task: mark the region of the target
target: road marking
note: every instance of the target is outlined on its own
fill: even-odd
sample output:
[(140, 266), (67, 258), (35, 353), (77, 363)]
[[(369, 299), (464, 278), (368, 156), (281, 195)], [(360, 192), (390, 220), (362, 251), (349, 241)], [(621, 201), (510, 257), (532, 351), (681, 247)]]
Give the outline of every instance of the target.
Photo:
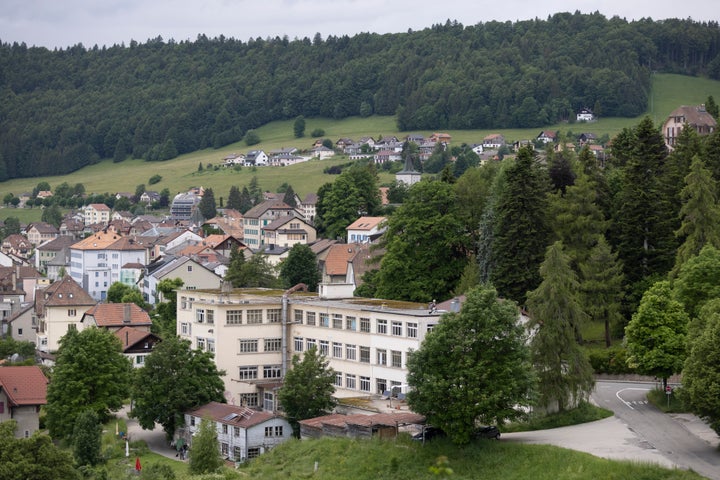
[(651, 389), (647, 388), (626, 388), (620, 390), (616, 392), (616, 397), (624, 404), (633, 411), (634, 409), (630, 403), (621, 398), (620, 394), (625, 391), (633, 390), (640, 391), (648, 391)]

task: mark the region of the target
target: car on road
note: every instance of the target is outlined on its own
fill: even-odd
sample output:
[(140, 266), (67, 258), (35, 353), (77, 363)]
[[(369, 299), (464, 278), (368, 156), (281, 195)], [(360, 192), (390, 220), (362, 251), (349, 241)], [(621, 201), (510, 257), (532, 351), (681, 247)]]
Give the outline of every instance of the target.
[(474, 437), (478, 438), (499, 439), (501, 435), (499, 429), (495, 426), (486, 426), (478, 428), (474, 433)]
[(440, 428), (429, 425), (427, 425), (418, 433), (412, 436), (412, 440), (417, 441), (428, 441), (437, 438), (445, 437), (446, 433)]

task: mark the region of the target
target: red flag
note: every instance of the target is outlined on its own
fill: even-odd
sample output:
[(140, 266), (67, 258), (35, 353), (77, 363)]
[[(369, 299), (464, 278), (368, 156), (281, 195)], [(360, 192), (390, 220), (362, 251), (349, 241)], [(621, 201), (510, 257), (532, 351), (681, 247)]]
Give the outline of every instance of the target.
[(136, 461), (135, 466), (136, 471), (140, 472), (142, 467), (141, 468), (141, 463), (139, 457), (136, 457)]

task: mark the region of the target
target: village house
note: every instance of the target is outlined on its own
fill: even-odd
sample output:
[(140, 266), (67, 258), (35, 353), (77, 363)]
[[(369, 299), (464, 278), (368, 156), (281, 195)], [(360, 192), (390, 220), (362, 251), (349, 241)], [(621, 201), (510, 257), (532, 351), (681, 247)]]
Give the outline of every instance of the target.
[(713, 133), (717, 127), (717, 122), (706, 110), (703, 104), (698, 106), (682, 106), (672, 111), (663, 124), (662, 131), (667, 147), (672, 149), (682, 130), (686, 125), (696, 131), (699, 135), (704, 136)]
[(35, 255), (35, 268), (39, 271), (47, 274), (48, 270), (48, 264), (65, 251), (69, 251), (69, 247), (76, 242), (73, 238), (66, 236), (58, 236), (58, 237), (47, 241), (41, 244), (36, 248)]
[(581, 110), (577, 112), (576, 117), (576, 121), (579, 122), (590, 122), (595, 120), (595, 116), (592, 111), (588, 108), (582, 108)]
[(279, 200), (267, 200), (253, 207), (244, 214), (243, 223), (243, 241), (248, 247), (254, 251), (262, 249), (266, 245), (263, 228), (281, 217), (286, 216), (302, 217), (301, 212)]
[(549, 131), (545, 130), (547, 131), (541, 131), (538, 135), (536, 140), (545, 144), (557, 142), (557, 133), (553, 131)]
[(38, 366), (9, 366), (0, 368), (0, 422), (14, 419), (17, 423), (15, 434), (16, 438), (28, 438), (40, 428), (39, 420), (41, 407), (47, 404), (47, 388), (48, 380)]
[(309, 222), (298, 216), (287, 215), (278, 218), (262, 228), (264, 243), (271, 250), (277, 247), (291, 248), (297, 244), (308, 244), (316, 241), (316, 230)]
[(373, 237), (378, 236), (386, 230), (387, 217), (361, 217), (346, 228), (347, 234), (347, 243), (369, 243)]
[(266, 166), (268, 163), (269, 157), (264, 151), (260, 150), (250, 150), (245, 157), (245, 166)]
[(312, 156), (321, 160), (329, 158), (335, 155), (335, 151), (322, 145), (312, 148), (310, 152)]
[(124, 327), (131, 327), (142, 331), (149, 332), (152, 324), (149, 314), (134, 303), (98, 303), (85, 311), (82, 316), (79, 322), (80, 326), (79, 330), (92, 327), (102, 328), (114, 333)]
[(125, 326), (112, 333), (121, 341), (123, 354), (129, 358), (134, 368), (139, 368), (144, 366), (145, 360), (152, 351), (155, 345), (162, 340), (156, 335), (146, 330)]
[(0, 251), (12, 258), (15, 257), (24, 260), (29, 259), (33, 251), (33, 247), (30, 241), (24, 236), (20, 234), (11, 234), (4, 238), (0, 247)]
[(258, 411), (234, 402), (232, 398), (230, 404), (211, 402), (186, 412), (184, 416), (184, 425), (176, 433), (175, 442), (192, 446), (192, 439), (199, 429), (202, 421), (207, 420), (213, 422), (216, 431), (219, 450), (223, 458), (237, 463), (247, 461), (260, 455), (292, 437), (292, 428), (284, 416), (265, 411)]
[(55, 226), (45, 222), (33, 222), (26, 227), (24, 231), (25, 235), (33, 246), (36, 246), (47, 241), (55, 239), (59, 235), (59, 231)]
[(85, 225), (96, 224), (98, 223), (105, 224), (110, 221), (111, 209), (107, 205), (95, 203), (96, 204), (90, 204), (86, 206), (82, 209), (84, 216), (84, 221)]
[(483, 142), (483, 147), (486, 149), (498, 149), (506, 144), (505, 137), (501, 134), (491, 134), (484, 137)]
[(59, 339), (66, 334), (69, 329), (77, 329), (79, 321), (85, 311), (96, 304), (95, 300), (77, 283), (70, 276), (66, 276), (38, 292), (35, 304), (35, 314), (37, 318), (37, 349), (43, 352), (55, 352), (59, 347)]
[(152, 305), (164, 301), (161, 294), (157, 289), (158, 285), (162, 280), (167, 279), (171, 280), (177, 278), (183, 281), (184, 288), (189, 289), (215, 289), (220, 287), (222, 278), (199, 262), (189, 257), (172, 257), (147, 267), (147, 271), (142, 280), (142, 291), (144, 300)]

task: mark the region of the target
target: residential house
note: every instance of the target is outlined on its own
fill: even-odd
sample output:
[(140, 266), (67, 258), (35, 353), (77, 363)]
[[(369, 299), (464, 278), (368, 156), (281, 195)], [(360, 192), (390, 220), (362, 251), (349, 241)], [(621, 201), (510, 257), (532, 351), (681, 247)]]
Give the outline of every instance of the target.
[(50, 282), (53, 282), (61, 278), (68, 272), (70, 271), (71, 261), (70, 247), (66, 247), (59, 251), (50, 261), (49, 259), (45, 265), (45, 275)]
[(111, 209), (107, 205), (100, 203), (101, 204), (96, 203), (94, 204), (89, 204), (83, 208), (84, 216), (84, 221), (85, 225), (96, 224), (98, 223), (105, 224), (110, 221)]
[(316, 230), (309, 222), (298, 216), (287, 215), (279, 217), (275, 220), (262, 228), (262, 233), (266, 247), (273, 249), (276, 247), (292, 248), (295, 244), (308, 244), (316, 241)]
[(536, 138), (539, 141), (545, 143), (543, 144), (553, 143), (557, 141), (557, 133), (553, 131), (541, 131)]
[(8, 317), (2, 319), (2, 336), (11, 338), (16, 341), (25, 341), (30, 342), (36, 345), (37, 338), (36, 337), (36, 319), (34, 313), (34, 303), (27, 303), (19, 305), (13, 305), (14, 309)]
[(153, 305), (164, 300), (157, 288), (158, 284), (165, 279), (179, 279), (183, 281), (183, 288), (190, 290), (207, 289), (215, 289), (220, 287), (222, 280), (220, 276), (216, 274), (198, 261), (188, 257), (180, 257), (176, 258), (169, 258), (156, 264), (153, 264), (147, 267), (147, 272), (142, 281), (142, 289), (144, 300)]
[(355, 143), (352, 139), (345, 137), (346, 138), (341, 138), (336, 141), (335, 144), (336, 148), (341, 151), (344, 151), (346, 147), (350, 146), (355, 144)]
[(220, 231), (225, 235), (234, 237), (237, 241), (241, 241), (243, 237), (243, 229), (242, 222), (243, 216), (238, 210), (226, 208), (219, 211), (219, 216), (206, 222), (213, 224), (216, 230)]
[(37, 342), (37, 349), (43, 352), (53, 352), (58, 350), (60, 338), (66, 334), (69, 329), (77, 329), (79, 321), (85, 311), (96, 304), (95, 300), (76, 282), (70, 276), (66, 276), (38, 292), (35, 302), (35, 313), (38, 321)]
[(412, 142), (419, 145), (421, 143), (425, 141), (425, 137), (422, 134), (416, 133), (412, 134), (410, 134), (405, 137), (405, 141), (410, 142)]
[(381, 150), (376, 152), (374, 156), (374, 162), (377, 164), (381, 164), (389, 162), (398, 161), (402, 160), (402, 153), (394, 150)]
[(145, 360), (152, 351), (155, 345), (161, 341), (158, 336), (148, 331), (128, 326), (124, 326), (114, 332), (115, 336), (121, 341), (123, 354), (131, 360), (133, 367), (138, 368), (144, 366)]
[(54, 194), (50, 191), (48, 190), (38, 191), (36, 198), (39, 198), (43, 200), (49, 198), (51, 198), (53, 195)]
[(127, 211), (114, 211), (111, 216), (111, 222), (116, 221), (124, 221), (130, 223), (131, 223), (134, 218), (134, 216), (131, 212)]
[(60, 236), (67, 236), (72, 238), (78, 240), (82, 238), (84, 234), (85, 225), (83, 220), (73, 217), (68, 218), (64, 218), (60, 225), (59, 232)]
[(425, 162), (431, 157), (435, 150), (437, 143), (429, 140), (426, 140), (418, 144), (418, 155), (421, 162)]
[(308, 161), (308, 158), (292, 153), (280, 153), (269, 156), (268, 163), (271, 166), (287, 166)]
[(480, 155), (482, 154), (484, 150), (483, 145), (482, 143), (476, 143), (471, 146), (472, 151), (479, 156)]
[(71, 255), (70, 275), (79, 284), (96, 300), (100, 301), (106, 298), (108, 288), (115, 282), (120, 281), (121, 267), (129, 263), (136, 263), (148, 265), (150, 258), (151, 243), (145, 243), (144, 237), (121, 237), (116, 232), (102, 231), (76, 243), (70, 247)]
[(449, 144), (451, 139), (451, 135), (446, 133), (437, 133), (437, 132), (432, 134), (429, 138), (429, 140), (433, 142), (440, 143)]
[(145, 271), (145, 265), (140, 263), (128, 263), (121, 266), (119, 282), (132, 288), (139, 288), (139, 283)]
[(201, 199), (201, 196), (190, 192), (177, 194), (173, 199), (170, 210), (170, 215), (173, 220), (189, 220)]
[(386, 230), (387, 217), (361, 217), (346, 228), (347, 234), (347, 243), (369, 243), (371, 239), (378, 236)]
[(505, 137), (501, 134), (491, 134), (483, 138), (483, 147), (487, 149), (498, 149), (506, 144)]
[(247, 246), (255, 251), (264, 248), (265, 242), (263, 228), (282, 216), (287, 216), (302, 217), (301, 212), (281, 201), (273, 200), (267, 200), (255, 206), (244, 214), (243, 223), (243, 241)]
[(327, 299), (311, 293), (275, 290), (237, 289), (230, 292), (226, 290), (183, 290), (178, 291), (177, 334), (191, 342), (192, 347), (213, 352), (217, 368), (226, 372), (223, 378), (227, 397), (235, 403), (272, 412), (277, 408), (277, 394), (294, 353), (300, 355), (310, 347), (316, 347), (336, 372), (335, 397), (380, 395), (390, 389), (407, 385), (407, 357), (409, 352), (418, 349), (427, 332), (440, 321), (441, 311), (428, 309), (426, 304), (399, 303), (378, 299)]
[(331, 157), (335, 155), (335, 151), (322, 145), (312, 148), (311, 151), (312, 157), (319, 158), (317, 159), (323, 160)]
[(245, 166), (266, 166), (268, 163), (269, 157), (264, 151), (260, 150), (252, 150), (248, 152), (245, 158)]
[(373, 150), (375, 149), (375, 144), (376, 144), (375, 140), (371, 137), (363, 137), (357, 142), (361, 145), (368, 145), (369, 148)]
[(0, 422), (14, 419), (17, 423), (15, 434), (16, 438), (29, 438), (32, 434), (40, 429), (39, 419), (41, 407), (47, 404), (46, 400), (48, 380), (38, 366), (8, 366), (0, 368)]
[(303, 199), (298, 206), (303, 216), (308, 223), (314, 224), (314, 220), (316, 215), (316, 208), (318, 197), (316, 193), (309, 193)]
[(184, 426), (179, 429), (175, 441), (185, 443), (191, 446), (193, 437), (199, 429), (202, 420), (207, 419), (213, 422), (216, 431), (219, 450), (223, 458), (237, 463), (247, 461), (260, 455), (292, 437), (292, 428), (284, 416), (269, 412), (259, 411), (243, 406), (215, 402), (211, 402), (185, 413)]
[(237, 165), (241, 165), (241, 166), (245, 164), (246, 159), (244, 154), (238, 154), (232, 153), (223, 158), (223, 165), (226, 167), (232, 167)]
[(588, 122), (593, 121), (595, 120), (595, 116), (592, 111), (588, 108), (582, 108), (581, 110), (577, 112), (576, 117), (576, 121), (579, 122)]
[(160, 201), (160, 193), (156, 191), (144, 191), (139, 198), (139, 202), (149, 205)]
[(66, 236), (57, 236), (59, 237), (47, 241), (37, 246), (35, 253), (35, 268), (39, 271), (47, 274), (47, 265), (62, 252), (68, 250), (69, 247), (75, 243), (75, 241), (72, 237)]
[(322, 255), (317, 257), (321, 272), (320, 295), (325, 298), (351, 298), (355, 290), (362, 283), (361, 278), (364, 273), (377, 265), (370, 265), (372, 258), (368, 244), (338, 244), (331, 245)]
[(706, 110), (704, 105), (697, 106), (682, 106), (672, 111), (663, 124), (662, 129), (666, 144), (671, 150), (685, 125), (695, 130), (699, 135), (704, 136), (708, 135), (714, 132), (717, 127), (717, 122)]
[(33, 251), (33, 247), (30, 241), (24, 236), (20, 234), (11, 234), (4, 238), (0, 247), (0, 251), (8, 256), (15, 257), (25, 260), (29, 259)]
[(26, 227), (24, 231), (25, 235), (33, 246), (36, 246), (40, 244), (56, 238), (59, 234), (59, 230), (54, 225), (44, 222), (33, 222)]
[(156, 259), (161, 257), (167, 253), (187, 243), (194, 243), (196, 244), (202, 241), (202, 237), (199, 235), (187, 229), (184, 229), (161, 235), (155, 240), (149, 240), (153, 237), (144, 235), (141, 237), (150, 239), (145, 243), (152, 243), (151, 259)]
[(578, 138), (578, 141), (581, 146), (583, 146), (587, 144), (595, 143), (597, 139), (596, 135), (592, 133), (586, 132), (585, 133), (581, 133)]
[(131, 327), (141, 331), (150, 332), (152, 322), (149, 314), (134, 303), (98, 303), (85, 311), (80, 320), (81, 329), (93, 327), (103, 328), (112, 332), (116, 332), (124, 327)]

